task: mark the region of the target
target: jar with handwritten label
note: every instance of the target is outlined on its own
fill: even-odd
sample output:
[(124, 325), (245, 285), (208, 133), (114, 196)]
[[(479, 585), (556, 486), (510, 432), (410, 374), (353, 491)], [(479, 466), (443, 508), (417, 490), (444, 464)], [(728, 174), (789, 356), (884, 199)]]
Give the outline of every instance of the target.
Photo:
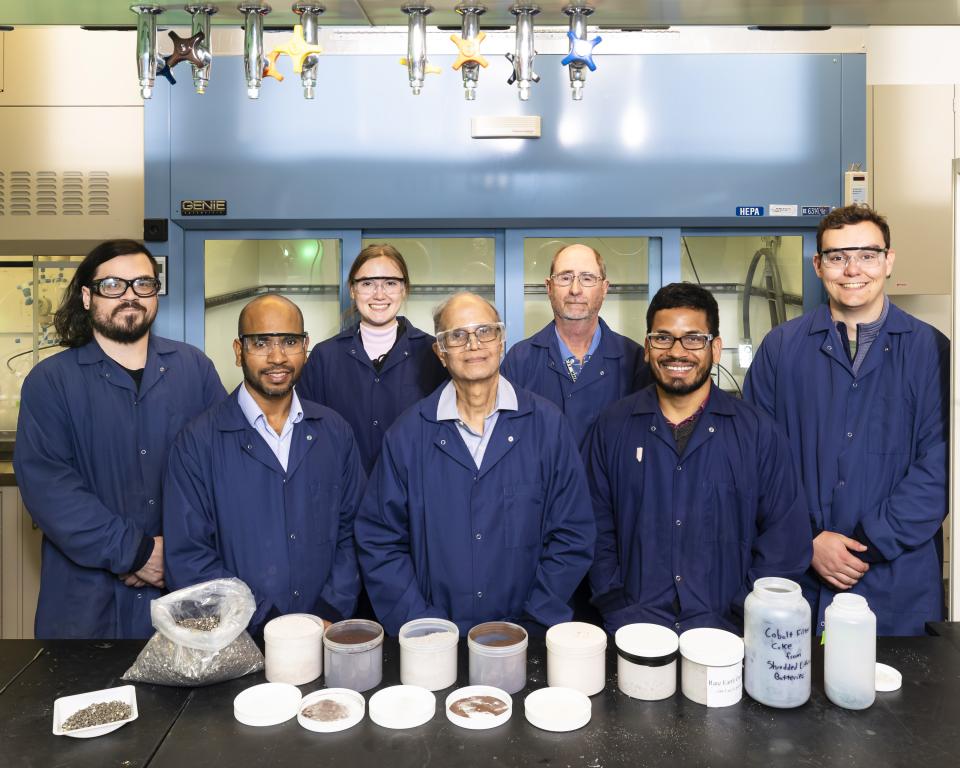
[(776, 708), (791, 708), (801, 706), (809, 699), (811, 690), (811, 609), (802, 594), (800, 585), (790, 580), (776, 577), (766, 577), (755, 580), (753, 591), (746, 598), (744, 607), (745, 687), (747, 694), (760, 703)]

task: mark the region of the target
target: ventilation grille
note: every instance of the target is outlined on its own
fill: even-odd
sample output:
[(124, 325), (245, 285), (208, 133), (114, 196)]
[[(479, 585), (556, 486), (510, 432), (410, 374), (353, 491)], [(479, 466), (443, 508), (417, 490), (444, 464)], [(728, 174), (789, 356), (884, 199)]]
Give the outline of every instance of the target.
[(52, 171), (0, 171), (0, 216), (108, 216), (110, 212), (110, 174), (104, 171), (66, 171), (59, 173)]

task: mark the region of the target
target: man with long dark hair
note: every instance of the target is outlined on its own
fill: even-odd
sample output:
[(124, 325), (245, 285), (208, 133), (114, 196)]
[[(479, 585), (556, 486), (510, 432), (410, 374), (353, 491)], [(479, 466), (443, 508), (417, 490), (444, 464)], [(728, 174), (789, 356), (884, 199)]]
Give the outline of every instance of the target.
[(157, 313), (159, 284), (156, 261), (142, 243), (115, 239), (96, 246), (78, 267), (54, 319), (64, 351), (39, 363), (25, 379), (22, 390), (14, 459), (16, 477), (26, 507), (44, 534), (40, 591), (35, 624), (36, 638), (146, 638), (151, 632), (149, 605), (165, 586), (161, 525), (162, 483), (169, 445), (184, 424), (226, 395), (211, 361), (194, 347), (150, 334)]

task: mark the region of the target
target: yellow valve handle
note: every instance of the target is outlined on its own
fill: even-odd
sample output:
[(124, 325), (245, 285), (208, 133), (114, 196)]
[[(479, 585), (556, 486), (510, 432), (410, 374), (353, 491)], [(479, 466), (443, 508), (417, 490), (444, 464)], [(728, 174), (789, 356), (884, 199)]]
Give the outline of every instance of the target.
[(479, 53), (479, 48), (486, 36), (486, 32), (480, 31), (477, 38), (466, 39), (461, 36), (453, 35), (450, 36), (451, 41), (456, 45), (459, 51), (458, 57), (452, 66), (453, 70), (459, 70), (463, 64), (470, 62), (476, 63), (485, 69), (488, 65), (488, 60)]
[[(309, 44), (305, 40), (302, 25), (296, 24), (292, 36), (284, 45), (274, 48), (270, 56), (288, 55), (293, 63), (293, 69), (295, 73), (302, 73), (304, 60), (311, 54), (323, 54), (322, 46)], [(273, 58), (274, 64), (277, 58)]]
[[(426, 64), (424, 68), (424, 74), (441, 74), (442, 70), (439, 66), (428, 64)], [(405, 56), (398, 61), (402, 66), (407, 67), (409, 62)]]
[(267, 61), (262, 74), (263, 77), (270, 77), (282, 82), (284, 78), (283, 74), (276, 69), (277, 58), (278, 59), (281, 53), (277, 51), (273, 51), (265, 56)]

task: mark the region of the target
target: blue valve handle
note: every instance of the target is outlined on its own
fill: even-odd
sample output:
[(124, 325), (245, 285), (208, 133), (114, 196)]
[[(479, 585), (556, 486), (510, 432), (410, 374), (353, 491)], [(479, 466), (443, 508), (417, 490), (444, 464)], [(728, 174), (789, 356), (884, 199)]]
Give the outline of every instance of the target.
[(157, 76), (162, 76), (166, 78), (171, 85), (175, 85), (176, 81), (172, 73), (171, 67), (169, 65), (170, 56), (158, 57), (163, 61), (163, 66), (157, 68)]
[(570, 51), (566, 57), (560, 62), (563, 67), (574, 63), (578, 63), (587, 66), (591, 72), (596, 70), (596, 65), (593, 60), (593, 49), (603, 40), (599, 35), (591, 40), (578, 38), (572, 30), (568, 30), (567, 35), (570, 41)]

